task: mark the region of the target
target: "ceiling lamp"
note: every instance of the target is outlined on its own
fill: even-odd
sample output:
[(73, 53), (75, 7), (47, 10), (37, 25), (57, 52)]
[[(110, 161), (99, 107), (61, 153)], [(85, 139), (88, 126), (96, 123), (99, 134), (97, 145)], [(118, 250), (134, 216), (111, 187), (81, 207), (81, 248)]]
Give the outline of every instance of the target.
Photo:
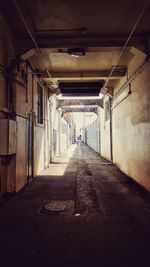
[(85, 56), (85, 48), (69, 48), (67, 52), (70, 56), (78, 58), (84, 56)]

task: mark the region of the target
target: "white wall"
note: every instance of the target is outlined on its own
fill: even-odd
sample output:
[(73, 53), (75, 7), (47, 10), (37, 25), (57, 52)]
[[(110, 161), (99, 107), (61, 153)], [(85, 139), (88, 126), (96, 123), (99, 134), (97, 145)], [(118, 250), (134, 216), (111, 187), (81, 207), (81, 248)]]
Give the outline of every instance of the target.
[(52, 133), (51, 136), (52, 154), (52, 160), (54, 160), (55, 156), (59, 155), (65, 151), (68, 147), (70, 138), (70, 134), (68, 130), (69, 128), (67, 121), (62, 117), (62, 112), (60, 108), (57, 108), (57, 99), (55, 94), (50, 97), (51, 107), (51, 112), (50, 110), (51, 116), (51, 129)]
[(36, 78), (34, 82), (34, 110), (35, 114), (34, 133), (34, 174), (35, 176), (39, 174), (43, 169), (49, 166), (50, 156), (50, 131), (49, 133), (50, 127), (50, 116), (48, 94), (47, 89), (42, 86), (43, 90), (43, 123), (41, 124), (40, 125), (37, 121), (37, 83), (39, 82), (37, 78)]
[(27, 133), (28, 135), (27, 129), (28, 125), (26, 124), (28, 123), (26, 119), (25, 118), (17, 117), (17, 142), (16, 161), (16, 172), (15, 187), (15, 191), (17, 192), (22, 189), (27, 182), (27, 166), (28, 152)]
[(108, 160), (111, 160), (110, 145), (110, 116), (106, 121), (106, 117), (105, 112), (106, 114), (105, 108), (105, 106), (106, 108), (105, 103), (110, 100), (109, 99), (108, 96), (105, 96), (104, 99), (104, 108), (100, 108), (100, 145), (101, 155)]
[(50, 112), (50, 122), (51, 120), (50, 131), (51, 131), (50, 138), (51, 139), (50, 141), (51, 145), (50, 148), (52, 151), (51, 150), (52, 160), (53, 160), (56, 155), (59, 154), (59, 143), (58, 132), (59, 116), (59, 110), (57, 110), (57, 104), (56, 95), (52, 95), (50, 98), (51, 107)]
[(87, 144), (94, 150), (99, 153), (99, 117), (97, 117), (97, 118), (93, 123), (88, 126), (87, 126), (86, 130), (87, 134)]
[(61, 124), (62, 122), (61, 135), (61, 153), (65, 151), (68, 147), (68, 140), (69, 136), (68, 135), (68, 125), (64, 118), (62, 118)]
[[(123, 92), (113, 101), (112, 122), (112, 133), (113, 155), (113, 163), (117, 165), (123, 172), (132, 178), (145, 188), (150, 191), (150, 62), (148, 62), (139, 74), (133, 80), (130, 84), (131, 94), (127, 97), (126, 97), (129, 91), (129, 86), (127, 86)], [(105, 104), (108, 98), (105, 95), (104, 102), (104, 109), (100, 108), (100, 118), (101, 140), (101, 155), (110, 161), (110, 119), (106, 120), (105, 115)], [(136, 70), (145, 59), (145, 55), (141, 52), (139, 52), (135, 49), (133, 49), (135, 56), (131, 62), (128, 67), (129, 77)], [(125, 81), (124, 78), (118, 85), (115, 89), (115, 93), (119, 90)]]

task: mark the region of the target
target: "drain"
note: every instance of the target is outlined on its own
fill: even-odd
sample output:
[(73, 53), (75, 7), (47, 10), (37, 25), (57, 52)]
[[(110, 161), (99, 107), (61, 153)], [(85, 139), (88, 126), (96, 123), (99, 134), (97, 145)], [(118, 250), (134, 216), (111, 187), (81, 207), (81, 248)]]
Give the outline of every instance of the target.
[(43, 201), (43, 204), (39, 211), (41, 213), (39, 214), (52, 215), (60, 215), (58, 214), (66, 216), (71, 215), (74, 213), (74, 201), (72, 200), (64, 200), (66, 201), (59, 200), (52, 200), (46, 201), (47, 200)]
[(51, 201), (44, 205), (45, 210), (53, 212), (61, 212), (67, 210), (69, 207), (69, 205), (67, 201)]

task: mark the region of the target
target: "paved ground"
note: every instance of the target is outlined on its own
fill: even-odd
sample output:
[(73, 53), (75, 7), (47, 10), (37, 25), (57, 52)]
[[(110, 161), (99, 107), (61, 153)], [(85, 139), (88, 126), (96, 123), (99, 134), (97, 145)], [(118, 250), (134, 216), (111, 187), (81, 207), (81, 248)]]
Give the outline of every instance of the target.
[[(0, 212), (0, 267), (56, 267), (54, 266), (79, 267), (94, 266), (109, 267), (113, 266), (118, 267), (150, 267), (150, 199), (149, 194), (145, 192), (127, 177), (120, 172), (117, 168), (98, 156), (95, 152), (86, 146), (81, 144), (71, 146), (67, 154), (64, 154), (61, 158), (57, 158), (55, 164), (53, 164), (23, 190), (19, 193), (1, 203)], [(68, 209), (60, 213), (56, 212), (51, 212), (45, 209), (45, 205), (52, 201), (62, 201), (68, 205)]]

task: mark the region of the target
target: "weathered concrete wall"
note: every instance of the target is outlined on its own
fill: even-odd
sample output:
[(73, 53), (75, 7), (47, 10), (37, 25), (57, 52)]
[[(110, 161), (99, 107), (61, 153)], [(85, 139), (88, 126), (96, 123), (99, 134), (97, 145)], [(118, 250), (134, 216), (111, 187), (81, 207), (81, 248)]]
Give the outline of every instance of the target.
[[(125, 173), (135, 180), (144, 187), (150, 191), (150, 121), (150, 80), (149, 76), (150, 70), (150, 63), (147, 63), (142, 71), (136, 77), (130, 84), (131, 94), (128, 95), (129, 89), (129, 85), (125, 88), (123, 92), (113, 101), (112, 120), (112, 138), (113, 162)], [(100, 109), (100, 113), (101, 151), (101, 155), (107, 159), (111, 161), (110, 117), (107, 118), (108, 111), (108, 107), (105, 103), (108, 101), (108, 97), (106, 95), (104, 98), (104, 109)], [(146, 56), (143, 52), (141, 52), (134, 48), (130, 49), (133, 54), (133, 58), (128, 66), (128, 76), (130, 77), (138, 68), (144, 61)], [(121, 87), (125, 82), (127, 77), (120, 80), (114, 89), (114, 94), (116, 94)]]
[[(113, 110), (113, 156), (114, 162), (120, 169), (150, 191), (150, 89), (150, 63), (148, 63), (142, 72), (132, 81), (131, 85), (131, 89), (132, 93)], [(134, 61), (134, 68), (140, 63), (135, 61)]]

